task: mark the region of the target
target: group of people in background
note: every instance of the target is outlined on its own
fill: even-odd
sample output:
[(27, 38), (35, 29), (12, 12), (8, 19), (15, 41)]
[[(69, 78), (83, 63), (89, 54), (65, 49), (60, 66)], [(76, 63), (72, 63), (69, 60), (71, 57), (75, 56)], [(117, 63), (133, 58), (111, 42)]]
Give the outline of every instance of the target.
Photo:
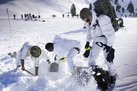
[[(26, 21), (31, 20), (32, 21), (36, 21), (40, 19), (42, 17), (39, 15), (37, 15), (29, 13), (27, 14), (21, 14), (21, 19)], [(17, 18), (15, 14), (13, 16), (14, 21), (15, 20), (17, 19)]]
[[(27, 14), (21, 14), (20, 19), (27, 21), (31, 20), (32, 21), (36, 21), (41, 19), (41, 15), (40, 14), (38, 15), (33, 14), (29, 13)], [(78, 14), (75, 16), (73, 16), (69, 14), (62, 14), (62, 18), (68, 17), (66, 18), (72, 17), (72, 18), (76, 17), (79, 18), (79, 14)], [(17, 15), (13, 14), (13, 19), (15, 20), (20, 18), (17, 18)], [(54, 18), (58, 16), (54, 14), (50, 16)]]

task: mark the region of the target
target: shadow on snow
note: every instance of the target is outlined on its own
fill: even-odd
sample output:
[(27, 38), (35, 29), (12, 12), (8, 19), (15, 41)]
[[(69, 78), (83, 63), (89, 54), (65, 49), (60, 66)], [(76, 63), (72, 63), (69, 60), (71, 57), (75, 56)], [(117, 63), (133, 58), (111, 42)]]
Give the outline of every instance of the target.
[(19, 77), (22, 75), (14, 70), (10, 70), (12, 71), (5, 72), (2, 74), (0, 74), (0, 82), (3, 86), (7, 87), (7, 86), (17, 82), (19, 78)]

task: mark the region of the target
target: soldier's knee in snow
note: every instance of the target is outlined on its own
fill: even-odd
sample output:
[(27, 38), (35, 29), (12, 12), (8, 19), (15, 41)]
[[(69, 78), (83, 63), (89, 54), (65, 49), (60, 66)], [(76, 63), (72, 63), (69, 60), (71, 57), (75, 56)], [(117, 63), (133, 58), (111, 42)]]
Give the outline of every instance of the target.
[(80, 48), (76, 47), (73, 48), (76, 49), (79, 55), (80, 51)]
[(68, 58), (72, 58), (76, 55), (78, 54), (80, 49), (76, 47), (75, 47), (71, 49), (70, 50), (67, 55)]

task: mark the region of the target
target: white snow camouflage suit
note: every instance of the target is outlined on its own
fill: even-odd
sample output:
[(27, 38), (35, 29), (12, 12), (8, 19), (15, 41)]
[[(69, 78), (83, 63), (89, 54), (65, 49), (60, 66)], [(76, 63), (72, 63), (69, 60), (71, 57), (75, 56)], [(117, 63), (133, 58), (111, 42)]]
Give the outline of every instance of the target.
[[(96, 65), (96, 63), (95, 62), (102, 48), (97, 45), (96, 42), (102, 42), (102, 43), (112, 47), (113, 45), (114, 40), (115, 36), (115, 32), (113, 27), (111, 23), (111, 21), (109, 17), (105, 15), (101, 15), (98, 17), (97, 17), (95, 12), (92, 9), (91, 13), (92, 11), (92, 18), (91, 25), (88, 24), (90, 23), (86, 23), (85, 25), (87, 33), (87, 37), (86, 41), (90, 42), (90, 45), (92, 41), (92, 48), (90, 52), (89, 61), (89, 66)], [(107, 61), (105, 58), (105, 62), (108, 67), (108, 70), (111, 76), (114, 76), (116, 74), (116, 70), (114, 64), (112, 63), (107, 62)], [(103, 53), (105, 57), (106, 58), (107, 56), (106, 50), (103, 50)], [(98, 25), (94, 26), (97, 22), (98, 20)]]

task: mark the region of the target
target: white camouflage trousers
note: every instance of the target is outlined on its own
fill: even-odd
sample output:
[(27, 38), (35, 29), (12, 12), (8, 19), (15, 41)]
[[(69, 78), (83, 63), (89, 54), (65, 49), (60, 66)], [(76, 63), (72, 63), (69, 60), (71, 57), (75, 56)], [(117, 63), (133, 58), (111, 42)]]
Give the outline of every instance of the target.
[[(90, 52), (89, 61), (89, 66), (96, 65), (96, 62), (95, 62), (98, 57), (100, 52), (103, 48), (104, 47), (99, 47), (94, 41), (92, 47), (92, 48)], [(103, 52), (105, 59), (105, 64), (107, 65), (108, 69), (109, 72), (111, 76), (114, 76), (116, 73), (116, 69), (113, 63), (109, 63), (106, 59), (108, 53), (106, 53), (106, 50), (103, 50)]]

